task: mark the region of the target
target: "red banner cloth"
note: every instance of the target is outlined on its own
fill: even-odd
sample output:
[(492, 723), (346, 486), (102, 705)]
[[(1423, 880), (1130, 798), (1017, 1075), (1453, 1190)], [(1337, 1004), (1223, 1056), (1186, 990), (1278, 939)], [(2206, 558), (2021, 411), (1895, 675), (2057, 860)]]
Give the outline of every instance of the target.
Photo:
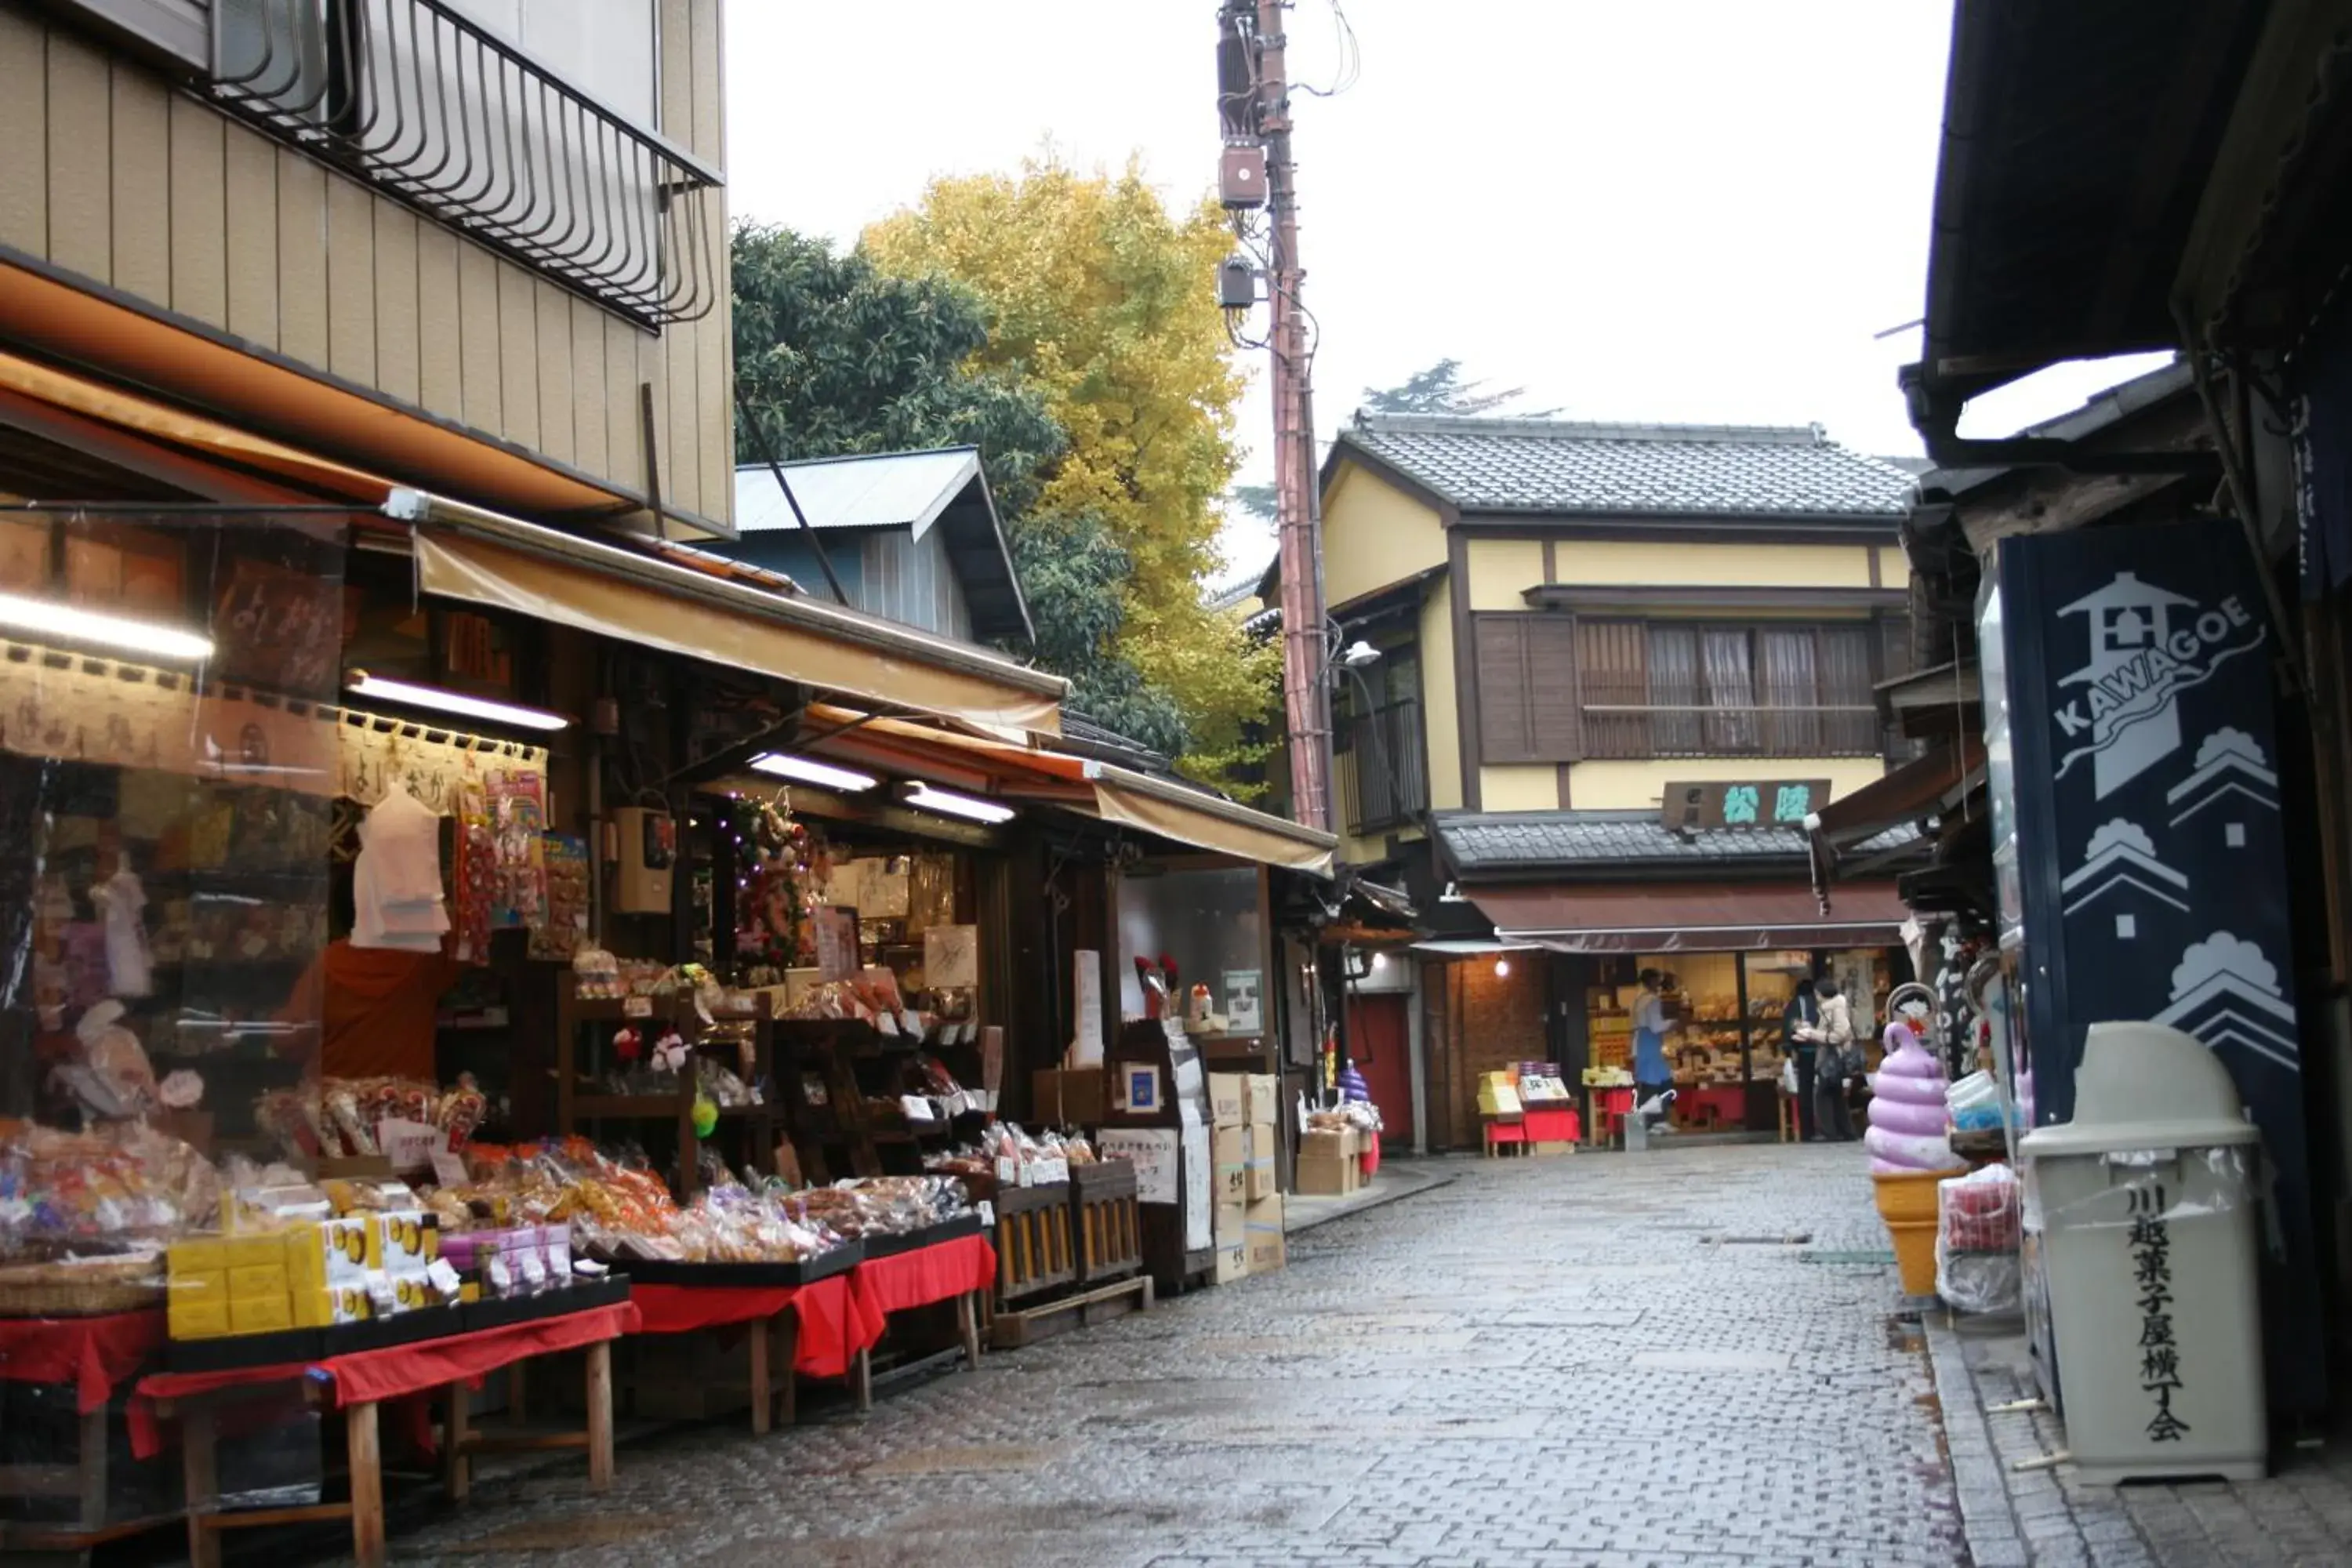
[(632, 1300), (642, 1311), (642, 1333), (677, 1333), (764, 1320), (790, 1308), (799, 1319), (793, 1371), (814, 1377), (844, 1376), (857, 1352), (878, 1340), (882, 1325), (879, 1312), (868, 1312), (852, 1289), (853, 1274), (845, 1272), (803, 1287), (730, 1287), (632, 1285)]
[(324, 1358), (315, 1362), (279, 1363), (205, 1373), (154, 1374), (139, 1381), (129, 1415), (133, 1451), (139, 1458), (152, 1458), (162, 1447), (153, 1408), (155, 1402), (188, 1397), (229, 1387), (318, 1378), (332, 1384), (336, 1406), (384, 1402), (478, 1378), (516, 1362), (612, 1340), (637, 1330), (640, 1313), (633, 1301), (466, 1333)]
[(890, 1256), (863, 1260), (851, 1274), (857, 1293), (877, 1317), (889, 1313), (948, 1300), (967, 1293), (990, 1289), (997, 1277), (997, 1256), (989, 1237), (973, 1234)]
[(1579, 1117), (1575, 1110), (1560, 1107), (1529, 1107), (1525, 1111), (1524, 1123), (1528, 1139), (1536, 1142), (1575, 1142), (1579, 1136)]
[(115, 1386), (131, 1377), (165, 1339), (165, 1313), (157, 1310), (92, 1316), (49, 1319), (0, 1320), (0, 1381), (77, 1385), (79, 1413), (89, 1414), (107, 1405)]

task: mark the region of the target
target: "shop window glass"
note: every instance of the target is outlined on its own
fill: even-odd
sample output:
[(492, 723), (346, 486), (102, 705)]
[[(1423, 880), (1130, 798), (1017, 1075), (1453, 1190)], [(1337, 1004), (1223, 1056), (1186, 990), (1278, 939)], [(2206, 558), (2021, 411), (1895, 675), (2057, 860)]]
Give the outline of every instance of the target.
[(332, 804), (338, 783), (339, 727), (316, 710), (339, 685), (343, 544), (340, 527), (261, 517), (106, 519), (16, 512), (0, 528), (0, 1198), (13, 1180), (37, 1188), (76, 1162), (118, 1157), (137, 1171), (141, 1204), (0, 1205), (0, 1260), (65, 1242), (123, 1244), (209, 1218), (211, 1162), (233, 1150), (259, 1148), (257, 1108), (264, 1097), (315, 1075), (321, 1010), (316, 963), (327, 942)]
[[(1139, 957), (1157, 966), (1162, 954), (1176, 961), (1181, 988), (1188, 994), (1195, 984), (1208, 986), (1212, 1010), (1234, 1019), (1235, 1033), (1257, 1033), (1272, 1026), (1265, 973), (1265, 941), (1258, 910), (1259, 871), (1246, 867), (1170, 870), (1155, 875), (1125, 874), (1118, 886), (1120, 1005), (1123, 1016), (1140, 1016), (1145, 1010), (1144, 993), (1133, 965)], [(1244, 1029), (1253, 999), (1258, 1023)]]

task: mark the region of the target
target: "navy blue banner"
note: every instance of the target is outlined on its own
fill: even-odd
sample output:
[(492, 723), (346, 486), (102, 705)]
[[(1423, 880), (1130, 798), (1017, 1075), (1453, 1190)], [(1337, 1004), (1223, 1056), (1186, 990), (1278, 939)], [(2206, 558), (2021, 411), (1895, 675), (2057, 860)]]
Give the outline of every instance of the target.
[(2233, 523), (2217, 521), (2087, 530), (2001, 541), (1990, 626), (2006, 645), (1987, 658), (2004, 688), (2009, 802), (2001, 826), (2004, 945), (2021, 945), (2033, 1124), (2070, 1121), (2086, 1028), (2095, 1021), (2153, 1019), (2201, 1038), (2227, 1066), (2269, 1152), (2286, 1257), (2265, 1289), (2274, 1410), (2314, 1409), (2324, 1401), (2301, 1055), (2286, 886), (2286, 840), (2273, 715), (2274, 642), (2244, 538)]

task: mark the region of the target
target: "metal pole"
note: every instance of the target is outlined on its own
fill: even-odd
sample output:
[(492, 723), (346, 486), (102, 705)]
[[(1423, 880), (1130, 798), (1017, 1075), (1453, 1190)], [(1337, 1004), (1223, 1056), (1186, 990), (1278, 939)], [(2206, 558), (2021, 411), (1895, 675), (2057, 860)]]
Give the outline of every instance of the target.
[(1267, 154), (1267, 188), (1273, 249), (1269, 290), (1284, 641), (1284, 686), (1294, 817), (1307, 827), (1327, 828), (1331, 819), (1329, 694), (1325, 675), (1326, 639), (1314, 447), (1307, 357), (1307, 323), (1299, 295), (1305, 273), (1299, 262), (1295, 170), (1292, 155), (1283, 0), (1257, 0), (1258, 121)]

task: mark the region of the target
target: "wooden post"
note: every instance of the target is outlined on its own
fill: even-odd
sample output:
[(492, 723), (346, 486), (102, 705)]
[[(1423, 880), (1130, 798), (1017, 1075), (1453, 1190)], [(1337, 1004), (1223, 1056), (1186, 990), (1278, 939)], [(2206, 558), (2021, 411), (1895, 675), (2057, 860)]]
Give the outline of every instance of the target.
[(382, 1568), (387, 1560), (377, 1405), (364, 1401), (346, 1407), (346, 1419), (353, 1552), (360, 1568)]
[(79, 1425), (79, 1476), (80, 1486), (80, 1517), (83, 1530), (93, 1531), (102, 1529), (107, 1521), (107, 1500), (109, 1476), (108, 1451), (108, 1411), (104, 1405), (80, 1416)]
[(787, 1426), (796, 1425), (796, 1356), (799, 1333), (799, 1320), (796, 1308), (788, 1306), (765, 1327), (772, 1327), (775, 1335), (774, 1364), (782, 1370), (781, 1385), (782, 1421)]
[(859, 1350), (856, 1354), (853, 1370), (856, 1390), (857, 1408), (861, 1415), (871, 1413), (872, 1406), (872, 1379), (870, 1348)]
[(610, 1341), (601, 1341), (586, 1348), (586, 1411), (591, 1490), (601, 1491), (610, 1489), (614, 1479), (613, 1385)]
[(509, 1368), (508, 1422), (520, 1427), (528, 1423), (528, 1361), (517, 1361)]
[(470, 1460), (468, 1450), (470, 1436), (470, 1391), (467, 1381), (462, 1379), (447, 1384), (449, 1413), (446, 1429), (443, 1469), (445, 1494), (453, 1502), (461, 1503), (468, 1500), (470, 1489)]
[(220, 1547), (217, 1534), (210, 1526), (217, 1505), (215, 1431), (213, 1410), (199, 1398), (179, 1411), (190, 1561), (193, 1568), (220, 1568)]
[(750, 1373), (751, 1402), (751, 1426), (755, 1436), (767, 1434), (772, 1428), (773, 1398), (771, 1370), (770, 1324), (764, 1321), (755, 1321), (750, 1334)]

